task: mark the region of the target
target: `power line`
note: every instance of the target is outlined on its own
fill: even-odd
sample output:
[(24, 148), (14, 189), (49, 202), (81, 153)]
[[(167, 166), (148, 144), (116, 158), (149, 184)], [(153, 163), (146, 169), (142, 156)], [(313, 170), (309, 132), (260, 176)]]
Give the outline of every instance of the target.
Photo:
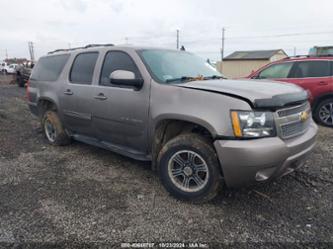
[(328, 34), (333, 34), (333, 31), (326, 31), (324, 32), (316, 32), (292, 33), (286, 33), (273, 35), (269, 35), (253, 36), (246, 36), (226, 37), (226, 39), (244, 39), (261, 38), (268, 38), (285, 37), (296, 36), (311, 35)]

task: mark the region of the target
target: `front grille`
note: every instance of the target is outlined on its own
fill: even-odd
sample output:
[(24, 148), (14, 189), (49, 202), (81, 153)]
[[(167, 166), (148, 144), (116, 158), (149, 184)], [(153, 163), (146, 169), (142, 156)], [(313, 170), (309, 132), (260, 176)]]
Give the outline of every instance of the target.
[(279, 117), (283, 117), (291, 115), (300, 113), (301, 112), (306, 110), (307, 108), (308, 104), (306, 101), (306, 103), (299, 106), (297, 106), (286, 109), (281, 110), (276, 113), (278, 113)]
[(298, 121), (293, 123), (281, 125), (281, 134), (283, 138), (286, 138), (294, 136), (300, 134), (304, 133), (308, 127), (308, 121), (304, 122), (302, 121)]
[[(281, 138), (286, 139), (300, 135), (304, 133), (308, 129), (311, 119), (311, 111), (309, 103), (307, 101), (307, 103), (300, 105), (287, 108), (279, 110), (276, 113), (276, 122), (278, 130), (279, 133)], [(305, 121), (303, 116), (304, 114), (305, 111), (309, 117)]]

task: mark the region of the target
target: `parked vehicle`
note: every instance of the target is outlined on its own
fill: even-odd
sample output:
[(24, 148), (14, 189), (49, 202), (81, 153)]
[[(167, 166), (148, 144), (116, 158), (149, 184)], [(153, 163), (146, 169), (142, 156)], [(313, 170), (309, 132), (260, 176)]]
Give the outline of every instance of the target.
[(32, 69), (34, 65), (35, 64), (32, 63), (24, 65), (19, 65), (16, 70), (16, 81), (18, 86), (20, 87), (24, 87), (29, 79), (29, 78), (31, 74)]
[(8, 64), (5, 62), (1, 62), (0, 65), (0, 72), (6, 74), (7, 74), (8, 70)]
[(18, 67), (18, 64), (11, 64), (9, 65), (8, 65), (7, 69), (7, 73), (10, 74), (16, 74), (16, 71)]
[(56, 145), (66, 145), (73, 139), (110, 150), (138, 160), (152, 161), (152, 168), (158, 170), (161, 181), (165, 188), (177, 198), (194, 201), (205, 201), (214, 197), (224, 181), (228, 187), (236, 187), (256, 182), (264, 182), (291, 172), (302, 164), (304, 158), (314, 147), (317, 127), (312, 119), (306, 90), (291, 84), (274, 83), (268, 84), (259, 81), (227, 80), (204, 60), (189, 52), (160, 49), (103, 45), (90, 45), (83, 48), (64, 50), (58, 50), (40, 58), (31, 75), (27, 89), (27, 95), (29, 106), (32, 112), (40, 117), (45, 136), (50, 143)]
[(307, 90), (310, 94), (310, 100), (312, 107), (313, 118), (319, 123), (326, 126), (333, 127), (333, 56), (320, 57), (306, 56), (298, 56), (296, 57), (290, 57), (267, 65), (248, 76), (248, 78), (257, 79), (273, 79), (279, 81), (287, 82), (296, 84)]

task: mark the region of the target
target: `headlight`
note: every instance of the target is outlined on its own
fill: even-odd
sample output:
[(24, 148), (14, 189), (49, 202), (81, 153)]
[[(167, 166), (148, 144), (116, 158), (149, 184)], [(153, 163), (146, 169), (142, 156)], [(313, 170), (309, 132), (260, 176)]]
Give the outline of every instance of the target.
[(273, 115), (271, 112), (264, 112), (242, 111), (231, 111), (231, 117), (234, 134), (236, 137), (245, 138), (271, 137), (276, 135), (275, 126)]

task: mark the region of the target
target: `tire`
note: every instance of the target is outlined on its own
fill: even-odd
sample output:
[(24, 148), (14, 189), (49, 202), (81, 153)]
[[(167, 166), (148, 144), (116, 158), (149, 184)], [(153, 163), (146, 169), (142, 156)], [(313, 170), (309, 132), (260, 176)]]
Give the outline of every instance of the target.
[(53, 145), (57, 145), (61, 146), (69, 144), (71, 141), (71, 139), (64, 129), (62, 124), (56, 112), (51, 110), (47, 110), (43, 115), (41, 122), (42, 127), (44, 132), (44, 134), (49, 143)]
[[(222, 182), (220, 167), (216, 154), (211, 144), (204, 138), (195, 134), (182, 134), (172, 139), (165, 144), (161, 150), (158, 157), (159, 171), (160, 180), (167, 191), (172, 195), (178, 199), (196, 202), (205, 202), (214, 198), (217, 194), (219, 188)], [(206, 172), (203, 169), (205, 168)]]
[(333, 127), (333, 98), (328, 98), (330, 99), (326, 99), (320, 102), (315, 109), (314, 114), (314, 119), (320, 124), (324, 126), (331, 127)]

